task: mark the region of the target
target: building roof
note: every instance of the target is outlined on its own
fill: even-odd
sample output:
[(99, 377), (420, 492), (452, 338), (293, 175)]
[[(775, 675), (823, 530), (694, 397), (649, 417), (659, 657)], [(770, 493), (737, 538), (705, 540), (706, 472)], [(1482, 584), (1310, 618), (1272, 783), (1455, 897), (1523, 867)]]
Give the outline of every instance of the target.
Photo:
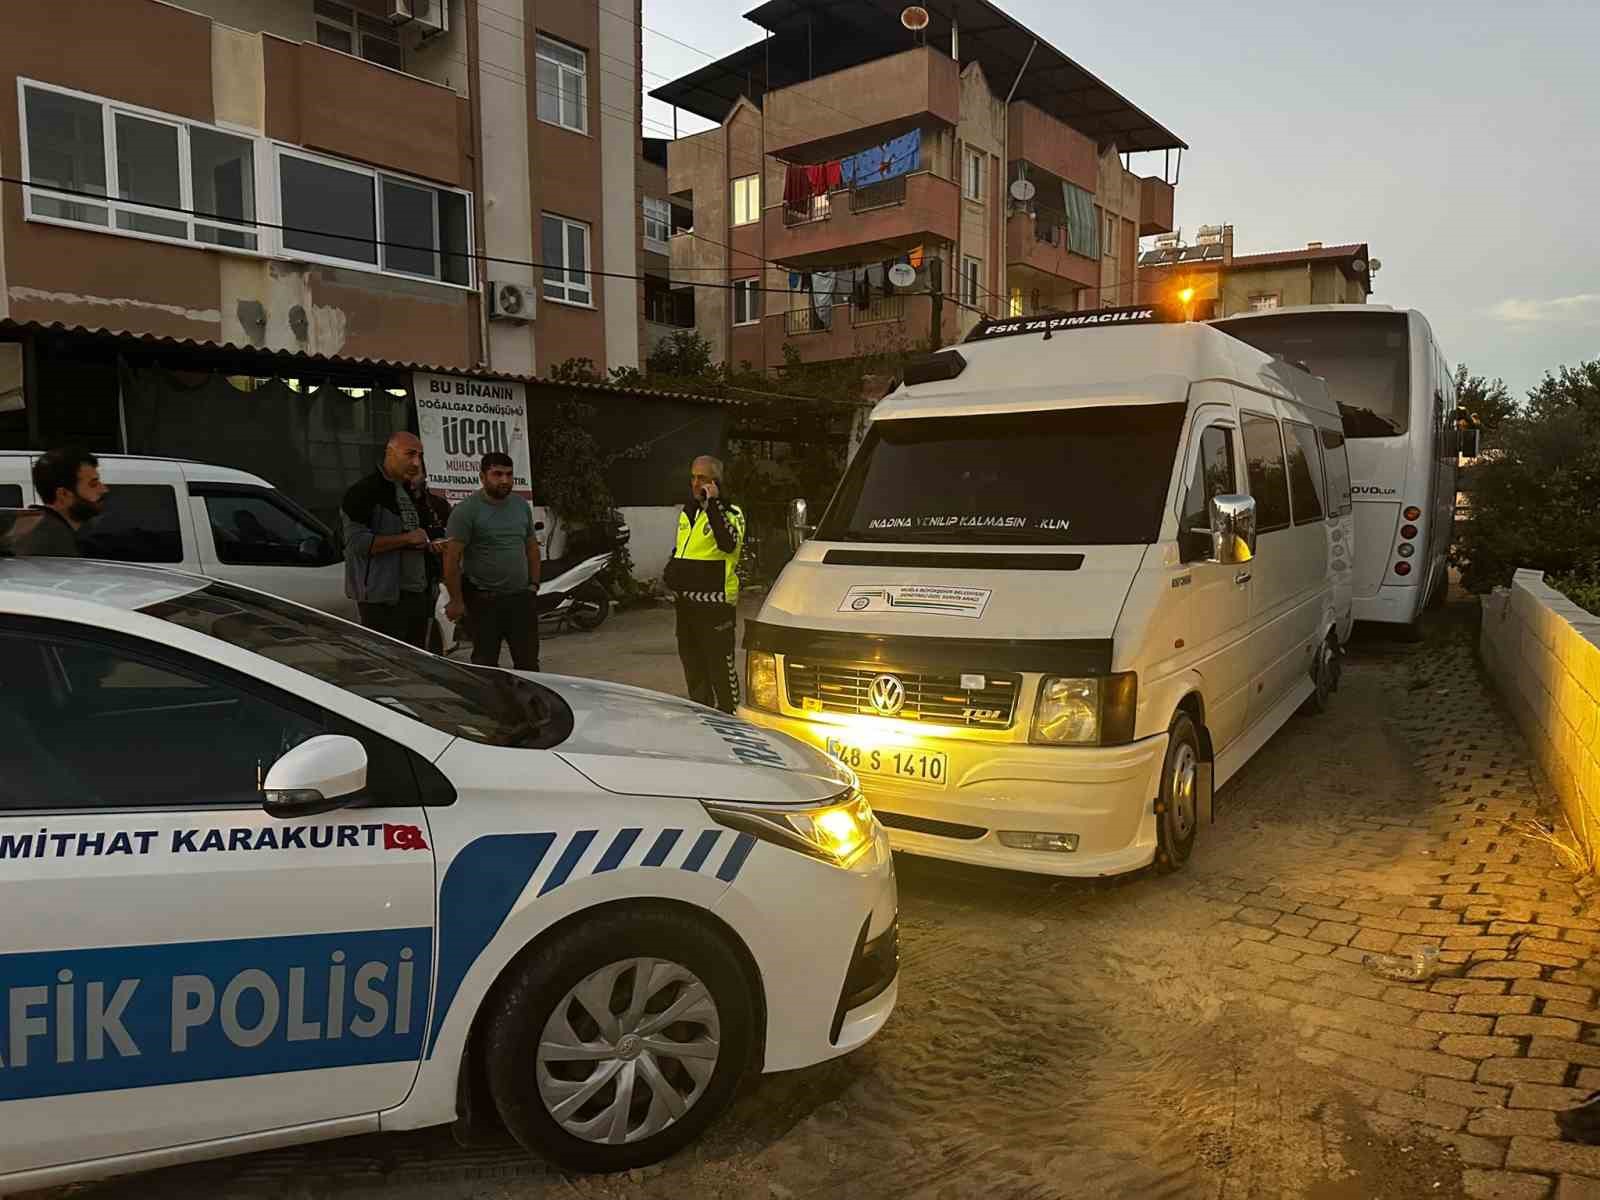
[(993, 86), (1008, 89), (1022, 72), (1013, 100), (1029, 102), (1099, 142), (1132, 151), (1188, 148), (1180, 138), (1100, 80), (987, 0), (918, 0), (931, 16), (928, 28), (916, 37), (899, 23), (905, 0), (768, 0), (745, 15), (773, 35), (653, 90), (650, 96), (721, 123), (741, 94), (758, 100), (763, 94), (907, 50), (924, 41), (932, 48), (949, 48), (953, 16), (959, 20), (959, 47), (963, 63), (978, 61)]
[(1367, 256), (1367, 243), (1356, 243), (1331, 246), (1305, 247), (1295, 250), (1278, 251), (1234, 256), (1232, 266), (1261, 266), (1291, 264), (1303, 262), (1359, 257), (1365, 260)]
[[(1219, 244), (1160, 248), (1144, 252), (1138, 259), (1139, 268), (1161, 268), (1175, 266), (1191, 269), (1208, 268), (1235, 270), (1262, 267), (1291, 265), (1322, 261), (1335, 261), (1349, 274), (1363, 281), (1370, 293), (1371, 289), (1370, 253), (1366, 242), (1327, 246), (1307, 246), (1299, 249), (1240, 255), (1236, 253), (1229, 262), (1223, 262), (1223, 247)], [(1363, 265), (1359, 270), (1354, 266), (1358, 261)]]
[(430, 373), (468, 377), (474, 379), (522, 383), (534, 387), (556, 388), (720, 405), (741, 406), (745, 401), (705, 394), (663, 390), (624, 384), (558, 381), (534, 376), (407, 361), (353, 356), (330, 356), (199, 339), (183, 339), (97, 327), (0, 319), (0, 335), (26, 333), (93, 337), (144, 350), (178, 350), (200, 354), (225, 354), (235, 361), (242, 360), (277, 374), (292, 366), (300, 370), (347, 374), (364, 370)]

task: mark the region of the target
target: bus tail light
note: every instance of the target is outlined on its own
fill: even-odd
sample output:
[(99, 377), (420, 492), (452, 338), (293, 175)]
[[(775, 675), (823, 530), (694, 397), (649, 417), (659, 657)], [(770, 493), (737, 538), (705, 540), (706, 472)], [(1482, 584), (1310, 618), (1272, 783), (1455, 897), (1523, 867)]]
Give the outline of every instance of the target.
[(1403, 577), (1409, 575), (1411, 571), (1411, 564), (1407, 561), (1400, 561), (1395, 564), (1394, 569), (1396, 574)]
[(1397, 550), (1398, 554), (1401, 558), (1409, 558), (1413, 556), (1415, 552), (1415, 546), (1408, 542), (1400, 545)]
[(1403, 514), (1404, 519), (1409, 522), (1414, 522), (1420, 520), (1422, 513), (1421, 508), (1416, 506), (1409, 506), (1404, 509)]

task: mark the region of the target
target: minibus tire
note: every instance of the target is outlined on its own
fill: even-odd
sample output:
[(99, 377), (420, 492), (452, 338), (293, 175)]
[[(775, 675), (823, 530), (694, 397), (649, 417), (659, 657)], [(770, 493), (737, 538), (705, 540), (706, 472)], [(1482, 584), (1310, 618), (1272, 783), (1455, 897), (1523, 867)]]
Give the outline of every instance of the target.
[(1311, 673), (1313, 692), (1302, 704), (1300, 711), (1307, 715), (1319, 715), (1327, 712), (1331, 705), (1331, 698), (1338, 685), (1338, 672), (1337, 659), (1339, 651), (1335, 637), (1331, 634), (1321, 644), (1315, 657)]
[(1167, 750), (1162, 769), (1160, 788), (1156, 804), (1157, 840), (1156, 869), (1165, 874), (1180, 869), (1191, 855), (1197, 836), (1201, 806), (1200, 788), (1204, 786), (1204, 755), (1198, 731), (1191, 716), (1186, 712), (1178, 712), (1169, 728)]

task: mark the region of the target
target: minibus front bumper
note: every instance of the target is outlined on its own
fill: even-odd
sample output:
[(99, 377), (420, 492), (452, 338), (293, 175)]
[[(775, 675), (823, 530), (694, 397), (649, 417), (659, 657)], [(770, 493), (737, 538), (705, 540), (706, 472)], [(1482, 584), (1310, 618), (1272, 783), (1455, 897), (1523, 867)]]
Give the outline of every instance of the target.
[[(1168, 740), (1166, 733), (1113, 747), (1054, 746), (921, 735), (899, 723), (901, 736), (921, 750), (947, 755), (948, 769), (941, 785), (860, 772), (860, 785), (896, 849), (925, 856), (1001, 868), (1076, 877), (1115, 875), (1144, 867), (1154, 860), (1157, 847), (1154, 807)], [(777, 714), (744, 706), (739, 716), (826, 750), (829, 738), (841, 736), (840, 725)], [(1020, 835), (1064, 835), (1033, 840), (1051, 848), (1026, 848)]]

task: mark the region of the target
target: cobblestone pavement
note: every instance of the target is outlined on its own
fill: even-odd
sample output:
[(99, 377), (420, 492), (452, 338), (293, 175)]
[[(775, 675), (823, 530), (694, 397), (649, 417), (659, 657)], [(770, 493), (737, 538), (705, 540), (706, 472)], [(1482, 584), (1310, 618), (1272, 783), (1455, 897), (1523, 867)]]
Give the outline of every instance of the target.
[[(96, 1196), (163, 1197), (366, 1195), (495, 1199), (920, 1197), (1043, 1200), (1106, 1196), (1380, 1198), (1440, 1197), (1600, 1200), (1600, 1148), (1560, 1142), (1552, 1114), (1600, 1085), (1600, 925), (1543, 834), (1540, 791), (1523, 744), (1478, 677), (1468, 620), (1455, 613), (1416, 650), (1359, 640), (1329, 715), (1295, 718), (1218, 797), (1218, 816), (1186, 872), (1089, 883), (963, 869), (902, 856), (903, 1002), (879, 1040), (844, 1061), (752, 1082), (702, 1143), (664, 1165), (617, 1177), (563, 1177), (508, 1146), (460, 1151), (444, 1131), (354, 1139), (167, 1171), (90, 1189)], [(652, 614), (628, 614), (586, 642), (569, 641), (552, 668), (633, 680), (641, 659), (662, 682), (661, 647), (631, 656), (626, 633), (653, 647), (670, 626)], [(1409, 986), (1373, 978), (1361, 956), (1426, 946), (1440, 948), (1439, 976)]]

